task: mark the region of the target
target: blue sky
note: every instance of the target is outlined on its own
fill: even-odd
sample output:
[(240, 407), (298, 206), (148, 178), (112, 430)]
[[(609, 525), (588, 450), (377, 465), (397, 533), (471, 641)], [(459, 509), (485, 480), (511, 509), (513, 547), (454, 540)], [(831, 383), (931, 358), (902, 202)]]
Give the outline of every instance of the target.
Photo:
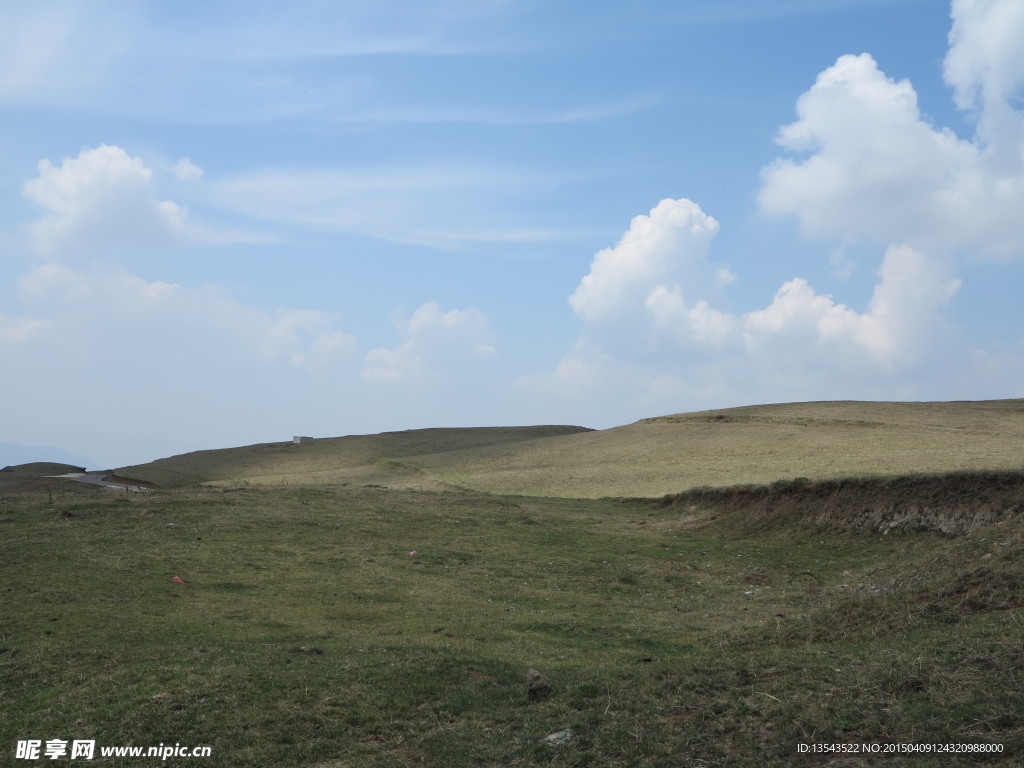
[(1024, 397), (1024, 341), (1020, 293), (1024, 244), (1024, 5), (1012, 0), (694, 0), (687, 3), (511, 0), (328, 2), (55, 2), (5, 5), (0, 11), (0, 321), (2, 441), (59, 447), (111, 467), (192, 450), (275, 440), (436, 426), (568, 423), (604, 428), (659, 414), (756, 403), (833, 399), (924, 400)]

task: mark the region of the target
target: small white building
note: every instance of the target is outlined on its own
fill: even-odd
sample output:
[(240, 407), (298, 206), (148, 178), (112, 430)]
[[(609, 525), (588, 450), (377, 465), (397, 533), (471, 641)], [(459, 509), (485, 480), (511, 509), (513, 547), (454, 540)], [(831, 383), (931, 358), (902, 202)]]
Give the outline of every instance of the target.
[(311, 443), (315, 440), (313, 437), (305, 436), (293, 436), (293, 444), (302, 444)]

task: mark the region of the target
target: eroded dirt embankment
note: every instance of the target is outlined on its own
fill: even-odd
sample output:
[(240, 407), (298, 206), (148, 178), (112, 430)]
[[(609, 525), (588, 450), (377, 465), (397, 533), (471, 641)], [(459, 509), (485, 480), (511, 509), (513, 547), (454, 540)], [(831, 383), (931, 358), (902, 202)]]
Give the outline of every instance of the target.
[(1024, 509), (1024, 471), (965, 471), (937, 475), (913, 474), (908, 476), (849, 478), (813, 482), (802, 478), (777, 482), (767, 486), (743, 486), (720, 488), (701, 488), (666, 496), (651, 502), (665, 508), (680, 508), (694, 514), (694, 522), (726, 515), (748, 525), (783, 520), (848, 530), (869, 530), (883, 533), (929, 531), (961, 535), (977, 527), (1019, 515)]

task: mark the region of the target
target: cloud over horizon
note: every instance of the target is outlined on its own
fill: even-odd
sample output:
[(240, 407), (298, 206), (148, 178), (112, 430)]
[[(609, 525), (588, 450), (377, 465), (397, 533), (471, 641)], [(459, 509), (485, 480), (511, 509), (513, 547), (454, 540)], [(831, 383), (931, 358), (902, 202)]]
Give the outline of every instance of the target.
[(980, 349), (951, 348), (957, 332), (943, 312), (964, 283), (954, 270), (979, 259), (1017, 259), (1024, 254), (1024, 115), (1017, 105), (1024, 80), (1024, 49), (1012, 42), (1024, 39), (1024, 5), (992, 1), (956, 0), (944, 73), (958, 107), (968, 111), (978, 127), (974, 138), (959, 138), (951, 129), (936, 127), (921, 114), (913, 84), (888, 78), (870, 54), (842, 55), (796, 101), (797, 120), (780, 128), (775, 141), (787, 154), (762, 169), (758, 202), (764, 214), (795, 219), (805, 237), (833, 243), (822, 255), (848, 275), (853, 266), (843, 258), (843, 249), (859, 241), (884, 251), (870, 300), (862, 312), (814, 288), (806, 277), (794, 276), (779, 287), (769, 305), (738, 312), (726, 309), (730, 284), (744, 277), (711, 258), (720, 223), (687, 198), (661, 200), (647, 215), (638, 215), (616, 245), (599, 251), (568, 302), (582, 323), (582, 336), (551, 373), (522, 377), (520, 386), (576, 398), (586, 392), (631, 392), (637, 401), (661, 389), (712, 404), (723, 390), (747, 399), (767, 390), (805, 391), (809, 380), (823, 390), (869, 393), (900, 380), (903, 391), (933, 392), (932, 372), (938, 363), (989, 358)]
[[(397, 347), (369, 349), (361, 368), (359, 340), (343, 326), (343, 313), (292, 307), (267, 308), (237, 300), (223, 287), (208, 283), (188, 285), (136, 276), (123, 262), (124, 255), (157, 248), (170, 255), (185, 253), (196, 241), (183, 206), (155, 195), (154, 170), (119, 146), (102, 145), (84, 149), (58, 166), (45, 159), (39, 162), (39, 175), (23, 184), (24, 196), (44, 210), (44, 215), (29, 225), (38, 261), (15, 282), (22, 315), (0, 314), (0, 346), (44, 378), (59, 378), (61, 368), (74, 367), (76, 393), (84, 403), (115, 399), (118, 411), (135, 414), (128, 423), (144, 430), (153, 421), (156, 402), (170, 406), (203, 393), (204, 406), (196, 411), (211, 420), (211, 409), (222, 408), (221, 415), (236, 412), (246, 401), (256, 410), (282, 398), (285, 388), (313, 392), (303, 409), (317, 410), (331, 391), (355, 396), (339, 413), (350, 412), (358, 399), (368, 402), (375, 397), (365, 386), (385, 382), (409, 393), (455, 378), (496, 354), (486, 315), (476, 308), (442, 310), (437, 302), (427, 301), (396, 328), (401, 340)], [(184, 183), (202, 179), (202, 168), (184, 158), (164, 170)], [(78, 420), (86, 424), (106, 417), (87, 409)]]
[[(773, 400), (822, 399), (956, 399), (1023, 394), (1024, 337), (1019, 328), (1014, 287), (1024, 266), (1024, 5), (1008, 0), (953, 0), (950, 19), (925, 4), (776, 2), (670, 13), (652, 3), (628, 13), (610, 3), (595, 5), (585, 24), (556, 6), (451, 0), (396, 20), (369, 3), (301, 4), (287, 14), (266, 6), (240, 20), (231, 3), (177, 11), (60, 1), (46, 14), (30, 7), (0, 11), (0, 103), (9, 150), (0, 155), (0, 270), (0, 349), (13, 368), (34, 373), (5, 382), (5, 397), (20, 404), (7, 426), (14, 442), (60, 444), (68, 428), (78, 437), (64, 447), (91, 454), (91, 435), (184, 448), (196, 429), (220, 442), (256, 438), (268, 428), (314, 434), (475, 423), (569, 422), (604, 427), (655, 414)], [(117, 402), (123, 421), (72, 403)], [(928, 44), (905, 34), (928, 22)], [(793, 35), (816, 46), (786, 46)]]
[(865, 311), (858, 312), (827, 295), (817, 293), (805, 278), (796, 277), (780, 286), (768, 306), (736, 314), (716, 307), (711, 301), (738, 277), (709, 259), (709, 245), (718, 231), (718, 223), (691, 201), (665, 199), (646, 216), (637, 216), (617, 245), (596, 253), (590, 270), (568, 301), (584, 324), (584, 333), (573, 352), (567, 353), (551, 375), (523, 377), (523, 386), (576, 395), (600, 380), (607, 381), (610, 364), (635, 368), (633, 379), (650, 381), (652, 388), (664, 387), (666, 379), (698, 371), (729, 377), (732, 392), (771, 381), (806, 381), (808, 375), (882, 381), (913, 371), (916, 365), (933, 354), (947, 331), (940, 311), (962, 284), (909, 245), (892, 245), (886, 250), (871, 299)]

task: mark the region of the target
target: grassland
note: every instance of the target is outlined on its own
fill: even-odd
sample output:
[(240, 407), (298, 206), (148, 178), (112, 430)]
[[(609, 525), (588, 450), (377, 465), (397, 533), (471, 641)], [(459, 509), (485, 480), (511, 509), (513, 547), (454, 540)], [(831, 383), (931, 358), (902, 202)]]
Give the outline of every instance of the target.
[[(642, 501), (548, 498), (326, 485), (195, 488), (132, 495), (91, 489), (6, 495), (0, 506), (0, 698), (0, 761), (10, 761), (17, 739), (95, 739), (99, 745), (211, 745), (212, 759), (97, 761), (102, 765), (351, 768), (367, 766), (927, 766), (1019, 764), (1024, 752), (1021, 621), (1024, 533), (1013, 509), (956, 537), (929, 532), (882, 534), (809, 523), (794, 506), (752, 518), (723, 499)], [(864, 757), (798, 754), (797, 743), (1000, 743), (1003, 753)], [(526, 697), (525, 671), (537, 667), (552, 681), (553, 696), (531, 704)], [(568, 728), (571, 742), (552, 748), (540, 740)]]
[[(212, 759), (104, 759), (97, 764), (290, 768), (521, 766), (939, 766), (1020, 764), (1024, 756), (1022, 608), (1024, 604), (1024, 400), (960, 403), (802, 403), (672, 415), (604, 431), (558, 426), (422, 430), (198, 452), (116, 471), (163, 486), (155, 492), (126, 493), (37, 478), (64, 467), (30, 464), (0, 473), (0, 764), (32, 765), (12, 758), (18, 739), (94, 739), (98, 746), (210, 745)], [(797, 744), (998, 744), (1002, 753), (800, 754)], [(524, 681), (531, 666), (550, 678), (553, 694), (530, 702)], [(568, 730), (573, 737), (560, 747), (543, 744), (545, 735)]]
[(494, 493), (576, 498), (660, 496), (696, 487), (768, 483), (802, 476), (814, 480), (867, 475), (896, 476), (914, 472), (937, 473), (971, 469), (1018, 469), (1024, 466), (1024, 400), (933, 403), (826, 402), (752, 406), (658, 417), (607, 430), (590, 431), (575, 427), (542, 427), (430, 430), (319, 440), (311, 445), (271, 444), (218, 451), (205, 451), (118, 470), (119, 474), (171, 486), (210, 482), (221, 484), (343, 483), (427, 490), (462, 488)]

